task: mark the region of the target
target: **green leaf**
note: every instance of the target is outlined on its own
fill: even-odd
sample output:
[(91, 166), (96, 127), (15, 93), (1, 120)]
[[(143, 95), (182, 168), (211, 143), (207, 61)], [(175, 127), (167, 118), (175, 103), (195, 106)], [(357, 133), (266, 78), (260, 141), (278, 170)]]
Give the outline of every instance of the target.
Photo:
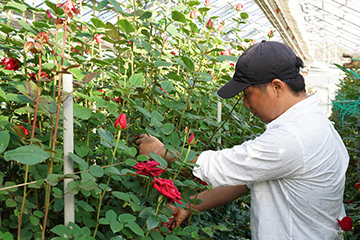
[(210, 10), (210, 8), (204, 7), (200, 8), (198, 10), (201, 14), (205, 14), (206, 12)]
[(223, 61), (227, 61), (225, 60), (236, 62), (238, 59), (238, 57), (230, 55), (219, 55), (217, 58), (218, 61), (222, 62)]
[(160, 223), (159, 218), (156, 216), (151, 215), (147, 218), (146, 223), (148, 230), (150, 230), (156, 228)]
[(131, 221), (135, 221), (136, 219), (137, 218), (133, 215), (128, 213), (125, 213), (118, 216), (118, 221), (123, 222), (121, 223), (126, 223)]
[(160, 156), (152, 152), (150, 152), (150, 157), (156, 161), (162, 166), (166, 168), (167, 167), (167, 163), (166, 160), (165, 160)]
[(186, 18), (184, 14), (178, 11), (173, 11), (171, 14), (173, 20), (179, 22), (184, 23), (186, 22)]
[(158, 232), (160, 231), (152, 230), (150, 233), (152, 238), (158, 240), (162, 240), (165, 238), (161, 235), (162, 234)]
[(75, 117), (82, 119), (87, 119), (91, 117), (92, 111), (92, 110), (82, 106), (78, 104), (74, 104), (73, 110), (74, 116)]
[(69, 152), (69, 155), (73, 161), (74, 160), (77, 164), (78, 163), (80, 167), (80, 170), (86, 170), (88, 169), (88, 165), (86, 161), (85, 161), (81, 158), (76, 155), (76, 154)]
[(174, 37), (178, 36), (179, 34), (178, 30), (177, 29), (174, 24), (170, 24), (167, 28), (166, 31), (171, 35)]
[(130, 84), (134, 86), (135, 87), (141, 86), (142, 82), (143, 84), (144, 78), (144, 77), (142, 73), (140, 73), (132, 75), (129, 79)]
[(152, 50), (152, 46), (146, 41), (142, 41), (142, 45), (147, 52), (151, 52)]
[(8, 132), (2, 131), (0, 133), (0, 153), (4, 152), (8, 146), (10, 138), (10, 134)]
[(113, 134), (109, 131), (105, 131), (104, 129), (100, 128), (98, 130), (99, 135), (106, 141), (111, 143), (113, 139)]
[(188, 1), (186, 4), (189, 6), (195, 6), (200, 5), (200, 1)]
[(82, 208), (86, 211), (88, 212), (92, 212), (95, 211), (93, 207), (89, 204), (83, 201), (80, 201), (76, 203), (76, 205), (81, 207)]
[(37, 32), (33, 29), (31, 27), (28, 23), (23, 20), (17, 20), (17, 23), (20, 25), (29, 32), (34, 33), (32, 34), (37, 35)]
[(130, 202), (131, 201), (130, 196), (128, 193), (123, 192), (113, 191), (112, 194), (116, 197), (126, 202)]
[(246, 12), (242, 12), (241, 14), (240, 12), (240, 16), (242, 19), (246, 19), (250, 17), (249, 16)]
[(107, 167), (105, 171), (107, 173), (109, 173), (117, 175), (121, 175), (120, 171), (115, 167), (113, 166), (109, 166), (111, 167)]
[(137, 156), (137, 160), (142, 162), (145, 161), (149, 160), (150, 159), (147, 155), (141, 154)]
[(112, 220), (111, 222), (110, 220), (110, 227), (114, 234), (115, 233), (121, 231), (123, 229), (124, 225), (116, 220)]
[(5, 10), (9, 9), (14, 10), (21, 13), (25, 12), (27, 8), (26, 7), (24, 4), (16, 3), (18, 2), (13, 2), (11, 1), (10, 3), (9, 1), (3, 9)]
[(196, 24), (192, 22), (190, 24), (189, 22), (190, 29), (192, 33), (198, 33), (199, 31), (199, 30)]
[(164, 91), (168, 93), (171, 93), (169, 92), (173, 91), (174, 87), (172, 82), (170, 81), (163, 81), (162, 83), (161, 81), (161, 86)]
[(164, 120), (164, 118), (158, 111), (154, 110), (151, 112), (152, 116), (153, 117), (159, 121), (160, 121), (160, 122)]
[(120, 19), (118, 22), (118, 23), (125, 33), (128, 34), (136, 31), (135, 30), (135, 29), (133, 25), (126, 19)]
[(158, 61), (154, 62), (154, 65), (158, 67), (164, 67), (162, 66), (168, 67), (174, 65), (170, 62), (169, 62), (161, 60), (156, 60)]
[(5, 232), (3, 235), (3, 240), (13, 240), (14, 239), (12, 234), (9, 232)]
[(115, 39), (119, 39), (119, 33), (118, 29), (112, 24), (113, 23), (107, 22), (105, 27), (106, 29), (105, 31), (107, 36), (108, 36), (115, 40)]
[(57, 225), (53, 228), (49, 231), (51, 231), (56, 234), (62, 237), (66, 238), (70, 238), (72, 237), (71, 234), (71, 230), (69, 229), (65, 226), (61, 224), (60, 224), (58, 225)]
[(0, 31), (5, 32), (3, 33), (7, 34), (15, 30), (15, 29), (11, 27), (0, 23), (0, 27), (1, 25), (0, 30)]
[(91, 18), (90, 20), (94, 25), (96, 28), (103, 28), (105, 27), (105, 23), (101, 20), (98, 18)]
[(89, 191), (95, 189), (97, 187), (97, 183), (94, 181), (90, 179), (84, 179), (80, 181), (79, 188), (82, 189)]
[(223, 225), (216, 225), (218, 226), (214, 226), (213, 229), (223, 231), (228, 231), (227, 227)]
[(30, 145), (19, 147), (13, 150), (12, 150), (5, 152), (4, 157), (6, 161), (8, 161), (12, 160), (17, 161), (22, 164), (26, 164), (33, 165), (41, 162), (50, 157), (49, 156), (43, 149), (42, 150), (39, 146), (32, 144), (31, 143)]
[(169, 235), (165, 237), (165, 240), (180, 240), (182, 239), (174, 235)]
[(5, 203), (6, 206), (9, 207), (15, 207), (17, 205), (16, 201), (12, 200), (14, 199), (8, 198)]
[(192, 59), (187, 56), (182, 56), (181, 58), (184, 63), (189, 70), (193, 71), (195, 70), (195, 66), (192, 60)]
[(108, 2), (109, 2), (113, 5), (116, 12), (122, 13), (123, 12), (119, 4), (116, 0), (108, 0)]
[(143, 236), (144, 238), (144, 233), (140, 226), (136, 223), (132, 221), (130, 222), (128, 222), (125, 226), (129, 228), (136, 234), (140, 236)]
[(105, 213), (105, 217), (109, 222), (113, 221), (117, 221), (117, 215), (115, 211), (113, 210), (109, 210)]
[(37, 217), (31, 216), (30, 217), (30, 222), (33, 223), (31, 224), (35, 226), (39, 223), (39, 219)]
[(126, 161), (125, 161), (127, 165), (132, 166), (136, 165), (138, 161), (134, 159), (128, 158), (130, 159), (126, 159)]
[(147, 110), (139, 106), (135, 105), (134, 107), (138, 110), (145, 116), (149, 118), (151, 118), (151, 113)]
[(161, 126), (161, 130), (165, 135), (169, 135), (170, 134), (174, 131), (175, 127), (173, 124), (169, 123), (166, 123)]
[(102, 71), (99, 71), (95, 72), (89, 73), (85, 75), (82, 81), (83, 83), (87, 83), (91, 81), (91, 80), (95, 78), (102, 73), (100, 72)]
[(91, 165), (89, 169), (90, 174), (94, 176), (95, 177), (102, 177), (104, 173), (104, 172), (103, 168), (98, 165)]

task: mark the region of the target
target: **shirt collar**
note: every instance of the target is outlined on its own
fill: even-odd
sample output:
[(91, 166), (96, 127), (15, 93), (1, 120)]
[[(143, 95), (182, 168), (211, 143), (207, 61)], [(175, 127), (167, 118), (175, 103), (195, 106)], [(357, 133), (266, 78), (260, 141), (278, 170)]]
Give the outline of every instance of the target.
[(267, 125), (267, 129), (275, 126), (285, 121), (290, 121), (293, 119), (299, 118), (301, 115), (305, 115), (309, 110), (315, 108), (320, 105), (319, 104), (319, 100), (316, 94), (310, 94), (309, 96), (308, 94), (306, 99), (302, 100), (291, 107), (278, 117)]

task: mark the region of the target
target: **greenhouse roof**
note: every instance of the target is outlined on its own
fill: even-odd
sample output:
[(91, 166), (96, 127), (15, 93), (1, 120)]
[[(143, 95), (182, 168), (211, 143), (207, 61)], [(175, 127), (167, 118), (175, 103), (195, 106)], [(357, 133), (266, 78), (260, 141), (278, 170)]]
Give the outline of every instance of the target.
[[(249, 17), (246, 24), (239, 26), (241, 30), (240, 38), (245, 39), (254, 39), (256, 42), (270, 39), (267, 35), (269, 31), (275, 30), (275, 36), (270, 40), (281, 41), (292, 47), (308, 66), (314, 59), (314, 50), (321, 47), (323, 52), (331, 46), (336, 46), (339, 51), (345, 51), (352, 52), (360, 50), (360, 1), (356, 0), (246, 0), (238, 1), (230, 0), (226, 1), (220, 0), (210, 0), (210, 6), (211, 10), (207, 13), (211, 16), (220, 16), (214, 22), (220, 25), (220, 22), (225, 21), (225, 27), (237, 27), (237, 23), (233, 20), (237, 13), (235, 9), (236, 5), (240, 3), (243, 5), (243, 12), (248, 13)], [(116, 16), (114, 11), (104, 11), (100, 12), (96, 11), (98, 17), (104, 21), (116, 22)], [(89, 21), (93, 14), (93, 9), (86, 7), (82, 7), (82, 20)], [(46, 9), (48, 8), (44, 1), (36, 0), (26, 0), (30, 6)], [(104, 9), (110, 1), (108, 0), (97, 1), (97, 10)], [(159, 0), (156, 8), (169, 4), (168, 1)], [(224, 35), (225, 41), (230, 41), (236, 37), (232, 34)], [(121, 0), (118, 2), (125, 8), (129, 1)], [(142, 8), (153, 9), (152, 1)], [(86, 0), (82, 2), (92, 6), (92, 1)], [(173, 8), (179, 1), (172, 1), (170, 4)], [(202, 7), (205, 1), (200, 1)], [(56, 1), (50, 0), (55, 3)]]

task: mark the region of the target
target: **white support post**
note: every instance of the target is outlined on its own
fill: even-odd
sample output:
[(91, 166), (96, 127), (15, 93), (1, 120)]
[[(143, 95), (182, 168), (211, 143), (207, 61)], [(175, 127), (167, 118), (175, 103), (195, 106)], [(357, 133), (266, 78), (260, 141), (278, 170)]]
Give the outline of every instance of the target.
[[(217, 105), (217, 121), (218, 123), (221, 122), (221, 116), (222, 110), (221, 106), (222, 106), (221, 102), (218, 102)], [(220, 145), (221, 143), (221, 136), (220, 136), (217, 141)]]
[[(73, 161), (69, 155), (70, 151), (72, 154), (74, 150), (73, 127), (73, 93), (72, 95), (73, 87), (72, 83), (73, 79), (72, 74), (63, 74), (63, 90), (66, 94), (63, 95), (63, 99), (66, 99), (63, 104), (63, 111), (64, 119), (63, 124), (64, 128), (63, 135), (64, 167), (63, 168), (64, 174), (70, 174), (74, 173), (74, 167)], [(69, 222), (75, 222), (74, 199), (74, 195), (67, 192), (66, 188), (68, 183), (74, 179), (64, 179), (64, 225), (68, 226)]]

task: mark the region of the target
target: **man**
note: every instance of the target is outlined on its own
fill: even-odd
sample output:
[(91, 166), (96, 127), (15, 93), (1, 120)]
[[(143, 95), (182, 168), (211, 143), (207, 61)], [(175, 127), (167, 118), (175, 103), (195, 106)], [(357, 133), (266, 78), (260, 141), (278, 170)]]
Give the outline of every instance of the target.
[[(243, 91), (244, 96), (243, 103), (256, 116), (263, 122), (268, 123), (266, 131), (255, 139), (229, 149), (202, 152), (194, 161), (199, 167), (194, 168), (193, 174), (212, 186), (212, 190), (199, 193), (198, 198), (204, 200), (201, 204), (188, 206), (201, 211), (226, 204), (251, 190), (251, 227), (252, 239), (257, 240), (283, 239), (306, 240), (312, 239), (321, 240), (341, 239), (337, 219), (343, 217), (343, 198), (345, 175), (349, 159), (347, 151), (340, 137), (320, 108), (318, 98), (314, 95), (306, 96), (304, 79), (299, 72), (302, 62), (288, 46), (278, 42), (262, 41), (249, 48), (239, 57), (233, 78), (218, 91), (220, 97), (231, 98)], [(139, 153), (148, 155), (152, 152), (164, 156), (166, 152), (162, 144), (156, 137), (142, 135), (138, 141)], [(189, 212), (181, 210), (175, 220), (180, 224), (186, 217)], [(172, 161), (169, 153), (165, 158)]]

